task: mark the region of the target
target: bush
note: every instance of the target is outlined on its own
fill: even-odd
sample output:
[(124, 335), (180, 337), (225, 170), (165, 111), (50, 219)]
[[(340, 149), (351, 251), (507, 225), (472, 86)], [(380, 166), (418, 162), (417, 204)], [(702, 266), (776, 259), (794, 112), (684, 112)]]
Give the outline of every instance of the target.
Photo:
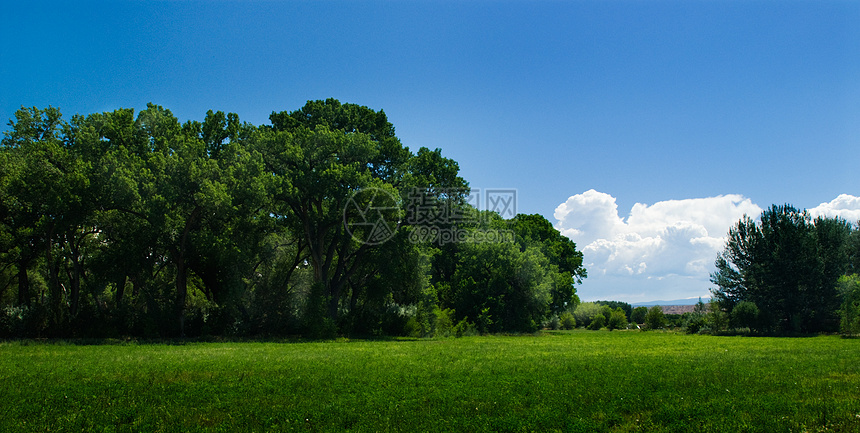
[(595, 303), (587, 302), (579, 304), (573, 312), (573, 315), (577, 324), (588, 328), (596, 316), (600, 315), (600, 307)]
[(662, 309), (659, 305), (655, 305), (649, 309), (646, 315), (645, 320), (646, 329), (650, 330), (664, 328), (666, 321), (665, 316)]
[(733, 307), (730, 317), (730, 322), (733, 328), (748, 328), (754, 331), (759, 329), (759, 320), (760, 312), (755, 303), (747, 301), (742, 301)]
[(453, 335), (454, 321), (454, 309), (442, 309), (437, 306), (434, 310), (434, 318), (433, 335), (436, 337), (447, 337)]
[(837, 286), (842, 298), (842, 304), (839, 311), (840, 315), (840, 331), (844, 334), (856, 334), (860, 333), (860, 276), (854, 274), (840, 277)]
[(647, 314), (649, 308), (642, 306), (634, 308), (631, 314), (631, 322), (639, 324), (645, 323), (645, 318)]
[(19, 337), (23, 336), (28, 309), (26, 306), (8, 306), (0, 310), (0, 338), (6, 338)]
[(606, 323), (605, 324), (606, 320), (602, 314), (597, 314), (599, 315), (596, 315), (588, 326), (588, 329), (593, 330), (598, 330), (604, 327)]
[(434, 311), (435, 315), (434, 328), (433, 336), (438, 337), (461, 337), (465, 335), (469, 336), (478, 334), (476, 327), (468, 322), (468, 318), (464, 318), (455, 324), (455, 310), (450, 308), (448, 309), (443, 309), (436, 307)]
[(603, 305), (597, 304), (601, 306), (599, 308), (600, 314), (604, 316), (605, 322), (603, 323), (608, 323), (611, 317), (613, 311), (610, 307), (606, 305)]
[(609, 330), (626, 328), (627, 324), (627, 320), (625, 312), (621, 308), (616, 308), (611, 314), (607, 326)]
[(718, 302), (712, 302), (708, 305), (707, 322), (711, 333), (718, 333), (726, 329), (728, 322), (728, 316), (721, 308)]
[(404, 330), (403, 331), (404, 335), (408, 337), (419, 338), (423, 336), (423, 328), (421, 323), (413, 316), (409, 318), (404, 326)]
[(476, 325), (477, 331), (484, 334), (489, 333), (492, 326), (494, 322), (490, 313), (490, 308), (488, 307), (482, 309), (480, 314), (478, 316)]
[(698, 333), (707, 327), (707, 323), (706, 319), (704, 315), (699, 313), (693, 313), (688, 315), (684, 323), (684, 327), (687, 334), (696, 334)]
[(480, 335), (476, 327), (476, 326), (467, 321), (467, 318), (464, 318), (454, 326), (453, 331), (453, 335), (458, 338), (465, 336), (473, 336)]
[(556, 330), (560, 329), (560, 319), (558, 315), (552, 315), (546, 323), (545, 327), (546, 327), (552, 330)]
[(42, 304), (37, 304), (33, 307), (21, 306), (8, 306), (0, 310), (0, 338), (23, 338), (44, 337), (48, 328), (48, 311)]
[(560, 324), (561, 328), (567, 330), (574, 329), (576, 326), (576, 320), (573, 315), (569, 312), (563, 312), (560, 317)]

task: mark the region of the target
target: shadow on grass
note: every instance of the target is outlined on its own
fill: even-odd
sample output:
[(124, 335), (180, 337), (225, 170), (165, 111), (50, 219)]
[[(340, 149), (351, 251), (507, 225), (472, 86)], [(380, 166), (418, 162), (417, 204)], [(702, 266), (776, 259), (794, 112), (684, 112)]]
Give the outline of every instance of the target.
[(179, 346), (191, 344), (210, 343), (270, 343), (289, 344), (323, 342), (343, 343), (371, 341), (389, 342), (393, 341), (404, 342), (413, 342), (429, 340), (424, 338), (381, 336), (357, 337), (348, 338), (342, 337), (314, 339), (301, 336), (260, 336), (256, 337), (214, 337), (138, 338), (133, 337), (121, 338), (38, 338), (0, 339), (0, 344), (7, 344), (24, 346), (41, 345), (73, 346), (130, 345), (156, 345)]

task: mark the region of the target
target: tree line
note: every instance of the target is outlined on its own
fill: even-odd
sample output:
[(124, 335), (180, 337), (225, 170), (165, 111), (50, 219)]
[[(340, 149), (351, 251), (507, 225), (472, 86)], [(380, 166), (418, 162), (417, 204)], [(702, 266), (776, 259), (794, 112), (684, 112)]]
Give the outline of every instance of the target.
[(298, 110), (271, 113), (269, 125), (256, 126), (239, 120), (237, 114), (210, 110), (202, 121), (180, 122), (168, 109), (151, 104), (137, 114), (132, 109), (73, 116), (66, 122), (57, 108), (23, 108), (14, 113), (0, 146), (0, 336), (60, 337), (115, 336), (168, 337), (182, 335), (430, 335), (457, 332), (530, 332), (579, 303), (574, 286), (586, 277), (581, 253), (541, 215), (517, 215), (505, 221), (498, 213), (474, 205), (474, 192), (460, 175), (457, 162), (425, 147), (414, 152), (401, 143), (384, 112), (331, 99), (309, 102)]
[(842, 332), (854, 334), (860, 333), (860, 280), (857, 275), (860, 270), (860, 227), (840, 218), (818, 217), (813, 219), (808, 212), (799, 210), (790, 205), (773, 206), (763, 211), (757, 221), (745, 216), (730, 229), (725, 247), (716, 260), (716, 271), (710, 275), (716, 287), (712, 292), (714, 307), (711, 325), (720, 328), (747, 328), (754, 332), (773, 333), (789, 333)]

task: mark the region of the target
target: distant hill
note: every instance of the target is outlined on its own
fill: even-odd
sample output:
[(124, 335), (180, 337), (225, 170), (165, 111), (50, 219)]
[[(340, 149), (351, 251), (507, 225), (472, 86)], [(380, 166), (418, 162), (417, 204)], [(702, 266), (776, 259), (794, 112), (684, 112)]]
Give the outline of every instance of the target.
[[(690, 298), (674, 300), (663, 300), (644, 302), (630, 304), (634, 307), (643, 306), (647, 307), (656, 305), (665, 306), (688, 305), (694, 305), (698, 302), (699, 298), (698, 297), (694, 298)], [(707, 304), (711, 299), (703, 297), (701, 301)]]

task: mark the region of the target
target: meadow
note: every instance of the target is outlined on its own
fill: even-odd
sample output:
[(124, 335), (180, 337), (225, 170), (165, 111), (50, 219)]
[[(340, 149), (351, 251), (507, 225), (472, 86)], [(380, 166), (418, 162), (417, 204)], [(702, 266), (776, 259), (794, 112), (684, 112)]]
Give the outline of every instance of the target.
[(524, 336), (493, 336), (438, 339), (369, 341), (197, 343), (169, 344), (126, 343), (91, 345), (57, 342), (12, 341), (0, 344), (0, 431), (189, 432), (232, 431), (405, 431), (714, 432), (860, 432), (860, 340), (826, 336), (805, 338), (723, 337), (628, 331), (573, 331)]

